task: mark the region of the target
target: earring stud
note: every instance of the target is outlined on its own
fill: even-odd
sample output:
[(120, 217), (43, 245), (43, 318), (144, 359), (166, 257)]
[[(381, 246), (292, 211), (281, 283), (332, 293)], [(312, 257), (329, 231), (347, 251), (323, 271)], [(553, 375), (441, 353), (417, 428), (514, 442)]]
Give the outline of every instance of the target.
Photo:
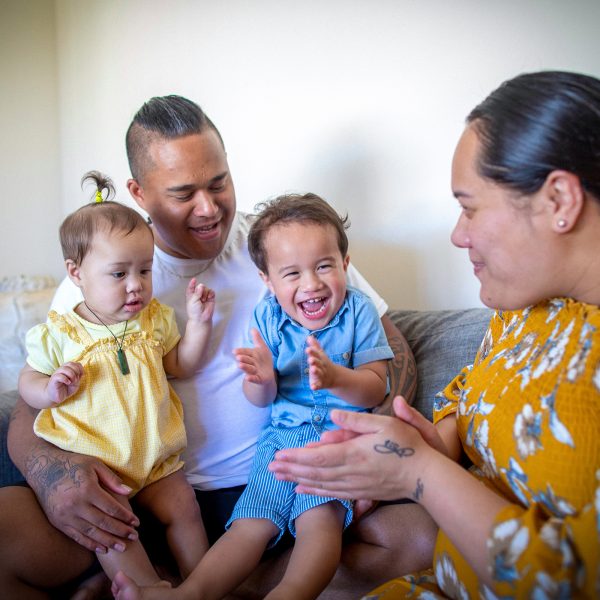
[(564, 219), (559, 219), (557, 223), (557, 225), (559, 228), (563, 228), (567, 226), (567, 221)]

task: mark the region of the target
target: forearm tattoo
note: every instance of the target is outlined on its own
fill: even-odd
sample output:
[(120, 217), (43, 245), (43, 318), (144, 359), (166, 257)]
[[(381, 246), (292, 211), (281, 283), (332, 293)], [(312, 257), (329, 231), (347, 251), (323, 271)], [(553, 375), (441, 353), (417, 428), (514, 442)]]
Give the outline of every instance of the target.
[(80, 465), (76, 464), (69, 458), (65, 458), (63, 454), (54, 453), (46, 447), (36, 447), (27, 459), (26, 468), (26, 477), (28, 482), (35, 491), (39, 501), (47, 510), (51, 508), (48, 499), (60, 488), (66, 490), (73, 487), (79, 487), (83, 480), (83, 473)]
[(383, 404), (377, 408), (375, 412), (387, 414), (391, 413), (391, 403), (394, 397), (401, 395), (406, 399), (409, 404), (412, 404), (416, 392), (417, 378), (417, 374), (416, 363), (411, 349), (407, 342), (398, 329), (388, 317), (388, 326), (385, 327), (386, 336), (389, 344), (395, 356), (388, 361), (388, 378), (390, 390)]
[(414, 448), (406, 447), (401, 447), (396, 443), (390, 440), (386, 440), (383, 444), (377, 444), (374, 446), (374, 450), (379, 453), (384, 454), (389, 454), (393, 453), (402, 458), (412, 456), (415, 452)]

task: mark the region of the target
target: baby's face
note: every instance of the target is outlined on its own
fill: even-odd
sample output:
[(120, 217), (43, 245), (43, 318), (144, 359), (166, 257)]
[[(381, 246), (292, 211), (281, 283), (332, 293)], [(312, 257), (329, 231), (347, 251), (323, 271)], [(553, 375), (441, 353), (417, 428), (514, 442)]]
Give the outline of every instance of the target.
[[(109, 232), (100, 230), (94, 236), (90, 250), (84, 258), (78, 270), (80, 280), (76, 283), (81, 288), (86, 304), (107, 324), (113, 324), (127, 320), (135, 316), (151, 301), (152, 293), (153, 237), (148, 229), (139, 227), (127, 235), (122, 231)], [(94, 316), (87, 311), (81, 304), (77, 312), (86, 319), (95, 322)]]
[(346, 272), (350, 257), (343, 257), (339, 248), (335, 229), (330, 225), (292, 223), (276, 225), (267, 232), (264, 242), (267, 259), (268, 273), (261, 273), (263, 279), (275, 296), (283, 309), (291, 318), (309, 330), (317, 330), (327, 325), (341, 307), (346, 294)]

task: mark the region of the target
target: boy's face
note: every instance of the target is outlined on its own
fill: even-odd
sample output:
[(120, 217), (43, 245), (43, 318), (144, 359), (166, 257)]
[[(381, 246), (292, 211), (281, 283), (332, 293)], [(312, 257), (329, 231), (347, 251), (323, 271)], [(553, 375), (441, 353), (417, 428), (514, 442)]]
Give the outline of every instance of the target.
[(267, 232), (264, 241), (266, 253), (268, 274), (261, 272), (261, 276), (285, 312), (294, 320), (309, 330), (317, 330), (327, 325), (341, 307), (346, 294), (346, 273), (350, 257), (343, 257), (338, 246), (337, 236), (333, 226), (308, 223), (277, 224)]
[[(109, 233), (105, 230), (99, 230), (95, 234), (89, 251), (79, 266), (68, 260), (66, 265), (69, 277), (82, 291), (86, 304), (108, 325), (128, 320), (135, 316), (151, 301), (152, 293), (153, 236), (148, 229), (139, 227), (127, 235), (120, 230)], [(80, 304), (75, 311), (88, 321), (97, 322), (96, 318), (87, 309), (84, 304)]]

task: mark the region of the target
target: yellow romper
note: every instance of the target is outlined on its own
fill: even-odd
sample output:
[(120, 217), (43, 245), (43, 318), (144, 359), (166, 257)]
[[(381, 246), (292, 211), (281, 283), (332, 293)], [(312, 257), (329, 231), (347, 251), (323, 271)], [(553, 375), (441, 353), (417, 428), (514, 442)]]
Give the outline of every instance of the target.
[[(37, 325), (28, 331), (26, 341), (28, 353), (27, 362), (35, 370), (50, 376), (60, 365), (69, 361), (80, 362), (85, 370), (78, 391), (58, 406), (41, 410), (34, 423), (34, 431), (40, 437), (65, 450), (96, 457), (117, 473), (135, 493), (149, 484), (174, 472), (184, 465), (179, 456), (187, 444), (181, 402), (167, 381), (162, 359), (178, 342), (180, 338), (172, 309), (153, 299), (145, 309), (128, 322), (122, 348), (126, 355), (130, 373), (123, 376), (117, 358), (117, 345), (104, 326), (88, 322), (72, 311), (63, 315), (51, 311), (45, 324)], [(119, 342), (124, 330), (125, 322), (110, 326)]]
[(494, 315), (472, 368), (465, 368), (436, 399), (434, 418), (436, 422), (452, 413), (456, 413), (458, 432), (464, 451), (473, 464), (471, 472), (491, 489), (512, 503), (497, 515), (487, 541), (489, 571), (494, 579), (492, 588), (485, 587), (442, 530), (438, 533), (432, 570), (411, 575), (388, 582), (366, 597), (373, 600), (404, 598), (599, 598), (600, 594), (600, 308), (560, 297), (521, 311), (499, 312)]

